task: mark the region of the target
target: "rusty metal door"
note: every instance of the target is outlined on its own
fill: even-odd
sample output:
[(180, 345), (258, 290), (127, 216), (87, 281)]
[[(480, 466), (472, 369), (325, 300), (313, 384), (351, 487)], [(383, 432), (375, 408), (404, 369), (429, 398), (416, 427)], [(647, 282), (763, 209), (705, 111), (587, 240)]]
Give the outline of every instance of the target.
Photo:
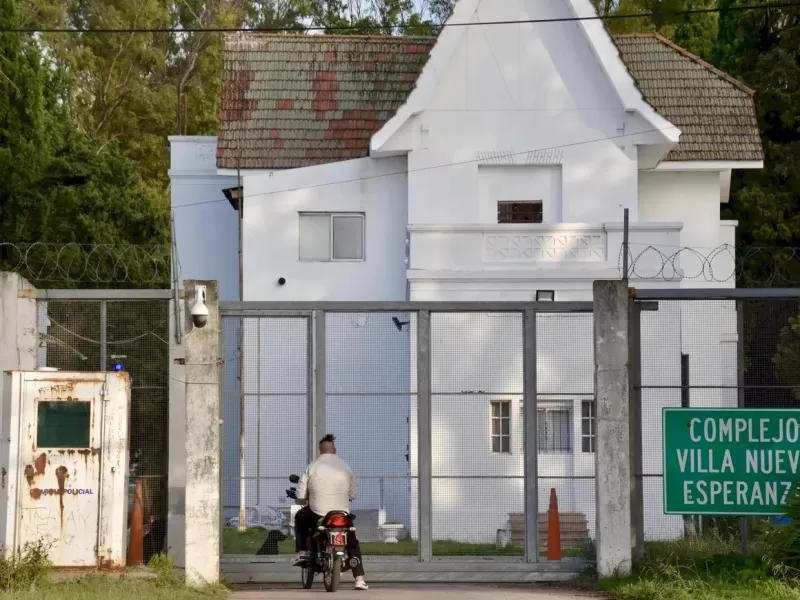
[(18, 546), (23, 549), (25, 544), (42, 540), (48, 547), (50, 561), (59, 566), (96, 567), (99, 511), (103, 397), (106, 378), (101, 373), (95, 378), (88, 373), (86, 379), (60, 379), (54, 372), (52, 378), (32, 377), (25, 380), (21, 417), (20, 469), (26, 482), (20, 488)]

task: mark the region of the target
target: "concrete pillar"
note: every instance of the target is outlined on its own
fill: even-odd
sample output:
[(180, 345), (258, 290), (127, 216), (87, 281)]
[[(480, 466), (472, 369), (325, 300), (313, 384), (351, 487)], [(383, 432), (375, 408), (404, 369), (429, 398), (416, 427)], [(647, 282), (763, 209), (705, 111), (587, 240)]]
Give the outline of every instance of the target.
[(628, 290), (627, 283), (622, 281), (594, 281), (595, 396), (596, 400), (596, 456), (597, 516), (596, 520), (597, 568), (600, 578), (628, 574), (631, 569), (631, 526), (629, 400)]
[[(175, 301), (170, 301), (169, 397), (168, 502), (167, 537), (166, 542), (168, 553), (175, 561), (176, 565), (181, 568), (185, 568), (185, 530), (186, 522), (185, 509), (186, 464), (186, 408), (185, 351), (183, 343), (177, 343), (176, 329), (181, 326), (181, 339), (183, 340), (185, 328), (185, 304), (181, 301), (175, 306)], [(175, 310), (180, 311), (176, 319)]]
[[(186, 460), (185, 507), (185, 568), (187, 584), (197, 586), (219, 583), (220, 572), (220, 514), (221, 502), (220, 469), (221, 447), (220, 398), (220, 326), (218, 285), (216, 281), (187, 280), (184, 284), (186, 313), (184, 345), (185, 349), (185, 390), (186, 412), (185, 443)], [(191, 312), (198, 285), (206, 286), (207, 324), (202, 327), (194, 326)]]
[[(37, 304), (32, 294), (26, 294), (20, 298), (22, 290), (33, 290), (33, 286), (27, 280), (15, 273), (0, 272), (0, 375), (7, 370), (34, 370), (37, 366), (38, 337), (37, 322)], [(0, 376), (0, 399), (3, 393), (3, 378)]]

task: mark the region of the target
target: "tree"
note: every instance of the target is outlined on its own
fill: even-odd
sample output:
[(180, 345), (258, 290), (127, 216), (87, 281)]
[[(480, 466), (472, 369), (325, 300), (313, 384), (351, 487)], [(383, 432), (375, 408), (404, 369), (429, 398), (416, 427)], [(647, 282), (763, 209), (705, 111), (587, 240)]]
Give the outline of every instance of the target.
[[(46, 79), (37, 46), (31, 37), (7, 32), (0, 34), (0, 54), (3, 58), (0, 64), (0, 239), (14, 239), (26, 234), (25, 223), (35, 215), (36, 204), (31, 192), (35, 182), (41, 177), (46, 165), (50, 144), (48, 133), (48, 115), (45, 104)], [(14, 0), (0, 0), (0, 27), (11, 30), (20, 26)]]

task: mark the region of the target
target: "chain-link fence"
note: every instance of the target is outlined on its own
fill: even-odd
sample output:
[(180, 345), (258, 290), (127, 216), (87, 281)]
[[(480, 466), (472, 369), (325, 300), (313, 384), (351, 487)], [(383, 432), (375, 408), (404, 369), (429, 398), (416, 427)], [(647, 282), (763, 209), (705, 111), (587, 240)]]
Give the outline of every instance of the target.
[[(713, 539), (736, 548), (743, 530), (748, 537), (751, 550), (758, 551), (764, 524), (775, 519), (760, 517), (748, 517), (745, 528), (738, 517), (664, 515), (662, 408), (666, 407), (681, 408), (800, 408), (800, 299), (765, 298), (761, 299), (675, 300), (658, 301), (658, 311), (641, 311), (641, 393), (642, 481), (644, 508), (644, 540), (649, 541)], [(714, 465), (697, 466), (701, 469), (715, 469)]]
[(138, 480), (143, 482), (143, 503), (145, 523), (145, 558), (164, 549), (167, 513), (167, 479), (169, 356), (170, 303), (166, 300), (41, 300), (37, 302), (37, 324), (39, 336), (38, 366), (70, 371), (100, 371), (123, 370), (130, 374), (132, 383), (130, 429), (130, 490), (129, 506), (133, 505), (133, 491)]
[[(360, 312), (296, 311), (292, 313), (226, 311), (223, 303), (224, 401), (224, 554), (289, 554), (295, 552), (293, 519), (296, 508), (286, 494), (290, 474), (299, 474), (316, 455), (316, 441), (326, 433), (335, 434), (338, 453), (357, 475), (359, 494), (352, 506), (364, 555), (419, 556), (422, 551), (420, 524), (428, 511), (432, 557), (471, 556), (521, 558), (526, 554), (526, 522), (538, 524), (538, 559), (547, 553), (548, 508), (554, 490), (560, 508), (562, 551), (567, 558), (588, 556), (595, 530), (593, 317), (588, 312), (550, 310), (534, 313), (535, 327), (526, 329), (524, 311), (431, 311), (424, 352), (418, 342), (418, 312), (371, 309)], [(538, 515), (526, 516), (525, 402), (535, 402), (537, 450)], [(429, 403), (430, 456), (420, 455), (420, 400)], [(536, 394), (525, 394), (525, 365), (535, 366)], [(418, 362), (423, 355), (429, 357), (425, 395), (418, 379)], [(420, 505), (420, 485), (430, 488), (430, 504)], [(420, 481), (421, 463), (429, 463), (430, 480)], [(535, 340), (526, 347), (526, 330)]]

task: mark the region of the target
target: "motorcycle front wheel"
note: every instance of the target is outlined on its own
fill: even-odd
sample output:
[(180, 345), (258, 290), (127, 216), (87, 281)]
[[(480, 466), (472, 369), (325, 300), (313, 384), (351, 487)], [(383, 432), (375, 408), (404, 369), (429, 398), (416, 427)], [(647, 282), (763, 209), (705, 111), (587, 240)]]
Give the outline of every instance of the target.
[(324, 573), (324, 584), (327, 592), (336, 592), (339, 586), (341, 574), (342, 564), (341, 558), (335, 557), (327, 570)]
[(304, 589), (309, 589), (312, 587), (314, 580), (314, 571), (309, 560), (309, 565), (301, 567), (301, 582)]

